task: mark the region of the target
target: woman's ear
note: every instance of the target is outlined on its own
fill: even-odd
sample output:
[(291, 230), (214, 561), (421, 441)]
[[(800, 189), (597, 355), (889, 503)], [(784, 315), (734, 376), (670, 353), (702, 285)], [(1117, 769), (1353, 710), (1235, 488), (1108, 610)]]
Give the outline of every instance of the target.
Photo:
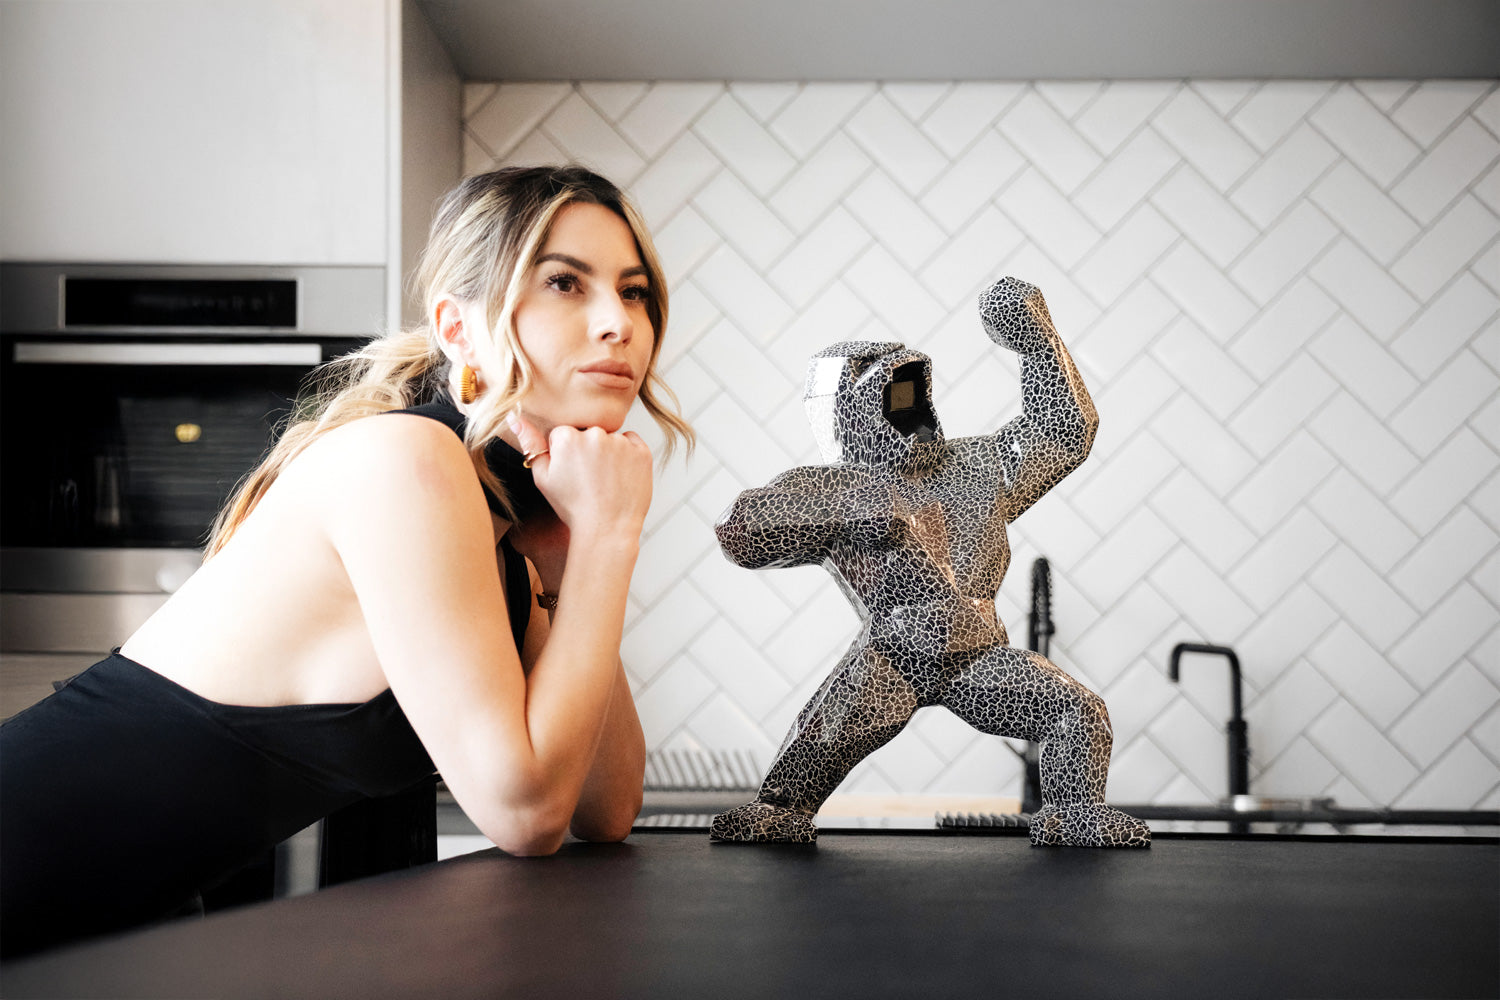
[(449, 295), (442, 295), (433, 305), (432, 323), (444, 352), (452, 360), (462, 363), (469, 363), (473, 350), (465, 324), (464, 310), (457, 299)]

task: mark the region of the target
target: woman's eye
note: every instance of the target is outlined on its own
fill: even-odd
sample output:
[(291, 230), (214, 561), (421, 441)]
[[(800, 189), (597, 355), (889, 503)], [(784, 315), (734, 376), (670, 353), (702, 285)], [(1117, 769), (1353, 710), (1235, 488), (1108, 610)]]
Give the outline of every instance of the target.
[(569, 293), (578, 291), (580, 286), (579, 280), (575, 275), (565, 272), (550, 276), (546, 282), (548, 286), (560, 292)]
[(643, 285), (632, 285), (624, 288), (621, 293), (623, 298), (630, 301), (644, 302), (649, 301), (650, 295), (649, 286)]

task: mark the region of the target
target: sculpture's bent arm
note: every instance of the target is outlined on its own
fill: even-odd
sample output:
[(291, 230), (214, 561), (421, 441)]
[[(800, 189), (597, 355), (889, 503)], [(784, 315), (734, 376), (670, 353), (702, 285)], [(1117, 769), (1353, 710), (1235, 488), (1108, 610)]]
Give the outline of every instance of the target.
[(850, 503), (848, 489), (857, 485), (860, 477), (849, 475), (850, 469), (834, 466), (804, 466), (780, 474), (766, 486), (742, 491), (714, 528), (721, 547), (731, 561), (748, 569), (815, 564), (824, 558), (837, 538), (846, 531)]
[(1084, 382), (1054, 326), (1041, 293), (1035, 286), (1008, 277), (995, 284), (980, 299), (980, 311), (986, 331), (996, 344), (1021, 354), (1022, 414), (1005, 425), (993, 438), (1003, 477), (1007, 520), (1014, 520), (1087, 458), (1098, 428), (1098, 415)]

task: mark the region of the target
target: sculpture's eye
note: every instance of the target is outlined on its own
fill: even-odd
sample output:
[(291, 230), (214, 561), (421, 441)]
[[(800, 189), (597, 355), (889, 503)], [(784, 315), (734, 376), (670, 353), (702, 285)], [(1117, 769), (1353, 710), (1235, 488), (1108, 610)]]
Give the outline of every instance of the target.
[(892, 379), (884, 388), (883, 415), (901, 434), (915, 436), (918, 441), (934, 440), (936, 421), (927, 402), (925, 375), (921, 363), (912, 362), (901, 366), (892, 374)]

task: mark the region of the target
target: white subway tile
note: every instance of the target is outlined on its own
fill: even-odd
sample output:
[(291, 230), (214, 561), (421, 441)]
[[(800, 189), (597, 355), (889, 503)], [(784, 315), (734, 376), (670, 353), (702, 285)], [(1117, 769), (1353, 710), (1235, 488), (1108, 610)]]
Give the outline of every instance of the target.
[(1461, 739), (1464, 733), (1500, 703), (1500, 689), (1467, 663), (1461, 662), (1427, 690), (1420, 699), (1389, 730), (1392, 740), (1422, 768), (1427, 768), (1441, 755)]
[(946, 241), (946, 236), (939, 226), (883, 172), (875, 170), (847, 194), (843, 204), (885, 248), (908, 269), (916, 269), (929, 259)]
[(705, 294), (745, 332), (761, 343), (766, 343), (785, 327), (792, 317), (792, 311), (779, 297), (761, 275), (751, 267), (730, 247), (720, 246), (694, 271), (694, 281)]
[(919, 121), (949, 92), (951, 85), (946, 81), (918, 82), (886, 82), (881, 85), (881, 93), (914, 122)]
[(1474, 339), (1485, 324), (1492, 321), (1500, 307), (1500, 297), (1473, 277), (1470, 272), (1464, 271), (1432, 301), (1425, 305), (1410, 325), (1391, 342), (1392, 353), (1421, 379), (1429, 378), (1463, 347)]
[(630, 186), (631, 195), (654, 231), (673, 217), (708, 181), (722, 170), (721, 161), (690, 132), (681, 136), (647, 166)]
[(1233, 279), (1262, 305), (1272, 300), (1287, 286), (1301, 280), (1311, 262), (1317, 258), (1338, 234), (1337, 230), (1319, 210), (1307, 204), (1298, 204), (1279, 220), (1240, 258), (1231, 271)]
[[(1338, 693), (1319, 672), (1300, 658), (1245, 708), (1247, 733), (1252, 751), (1252, 768), (1259, 761), (1262, 767), (1280, 756), (1299, 740), (1308, 725), (1338, 699)], [(1323, 781), (1331, 780), (1331, 773)]]
[(716, 99), (694, 122), (692, 129), (721, 159), (727, 167), (741, 176), (752, 189), (764, 196), (774, 189), (796, 167), (796, 161), (779, 142), (759, 124), (733, 95), (726, 93)]
[[(654, 242), (669, 284), (679, 282), (691, 275), (702, 262), (722, 244), (722, 237), (692, 206), (686, 206), (676, 213), (671, 220), (654, 232)], [(674, 296), (671, 313), (675, 319), (677, 303)]]
[(845, 272), (844, 280), (883, 321), (899, 334), (898, 339), (917, 338), (935, 326), (947, 312), (883, 246), (877, 244), (858, 257)]
[(711, 452), (743, 482), (761, 484), (790, 466), (791, 462), (779, 445), (765, 433), (758, 418), (748, 413), (727, 394), (716, 398), (695, 418), (695, 428), (698, 434), (699, 446)]
[(1353, 86), (1361, 92), (1373, 104), (1388, 115), (1415, 86), (1415, 82), (1409, 79), (1358, 79), (1353, 81)]
[(575, 92), (570, 94), (550, 112), (541, 124), (541, 130), (573, 159), (590, 167), (621, 186), (628, 186), (645, 167), (645, 161), (595, 109)]
[(1212, 798), (1227, 797), (1228, 786), (1226, 738), (1218, 720), (1211, 721), (1186, 699), (1177, 699), (1147, 728), (1150, 738), (1177, 766), (1179, 770), (1189, 776)]
[(1496, 452), (1468, 428), (1463, 428), (1422, 462), (1421, 467), (1390, 495), (1390, 504), (1419, 534), (1428, 533), (1493, 472), (1497, 462)]
[(1109, 229), (1136, 208), (1182, 160), (1181, 155), (1163, 140), (1153, 129), (1143, 129), (1137, 133), (1116, 153), (1080, 188), (1071, 195), (1073, 203), (1101, 228)]
[(1340, 693), (1378, 727), (1387, 728), (1416, 702), (1420, 694), (1386, 659), (1383, 655), (1346, 624), (1340, 623), (1308, 651), (1307, 659)]
[(1276, 607), (1319, 562), (1335, 543), (1334, 536), (1323, 523), (1303, 509), (1297, 509), (1265, 535), (1248, 555), (1228, 573), (1227, 581), (1255, 607), (1263, 612)]
[(1151, 570), (1149, 578), (1154, 587), (1181, 613), (1200, 641), (1221, 645), (1230, 644), (1252, 624), (1256, 615), (1255, 610), (1224, 582), (1223, 576), (1188, 547), (1178, 546)]
[(1336, 164), (1310, 192), (1309, 197), (1369, 254), (1382, 263), (1389, 264), (1403, 248), (1409, 245), (1419, 234), (1421, 228), (1403, 209), (1353, 165), (1346, 161)]
[(1500, 140), (1471, 120), (1465, 119), (1449, 132), (1410, 169), (1391, 190), (1393, 197), (1421, 223), (1428, 223), (1479, 176), (1500, 153)]
[(723, 86), (716, 83), (698, 83), (663, 81), (654, 84), (618, 122), (619, 131), (648, 157), (656, 157), (676, 139), (683, 135), (698, 115), (723, 94)]
[(1390, 576), (1391, 583), (1415, 607), (1425, 612), (1479, 566), (1486, 557), (1496, 550), (1500, 535), (1465, 507), (1460, 506), (1450, 518), (1427, 535)]
[(1235, 488), (1229, 499), (1230, 507), (1258, 532), (1267, 532), (1278, 523), (1293, 509), (1305, 501), (1307, 494), (1337, 466), (1338, 462), (1330, 452), (1303, 429), (1294, 433), (1280, 450), (1257, 463), (1251, 474)]
[(1305, 124), (1297, 127), (1287, 139), (1253, 167), (1231, 192), (1230, 200), (1255, 223), (1263, 227), (1269, 225), (1291, 205), (1305, 198), (1309, 190), (1339, 157), (1339, 152), (1311, 127)]
[(1094, 248), (1075, 272), (1076, 279), (1097, 303), (1107, 307), (1144, 275), (1162, 254), (1178, 240), (1180, 234), (1150, 205), (1145, 203)]
[(677, 581), (686, 576), (689, 568), (704, 556), (713, 537), (711, 529), (687, 506), (679, 506), (671, 515), (667, 516), (650, 537), (642, 541), (641, 550), (631, 580), (631, 590), (637, 599), (647, 604), (654, 602)]
[(1112, 303), (1087, 332), (1082, 342), (1074, 351), (1075, 360), (1103, 372), (1111, 384), (1122, 371), (1144, 355), (1146, 347), (1180, 314), (1176, 306), (1151, 281), (1140, 281)]
[(1500, 235), (1500, 219), (1476, 199), (1466, 195), (1435, 221), (1392, 267), (1391, 273), (1420, 299), (1426, 301), (1445, 285), (1483, 249)]
[(1143, 736), (1126, 744), (1116, 743), (1112, 758), (1106, 795), (1110, 802), (1142, 803), (1154, 801), (1160, 791), (1179, 774), (1177, 765), (1162, 752), (1149, 738)]
[(977, 211), (1026, 166), (1026, 161), (1006, 140), (993, 130), (988, 130), (960, 157), (954, 161), (920, 197), (919, 204), (949, 232), (955, 231), (972, 218)]
[(839, 134), (834, 136), (796, 169), (769, 199), (770, 206), (797, 231), (803, 231), (824, 216), (832, 207), (840, 202), (872, 166), (870, 159), (845, 136)]
[(1235, 413), (1228, 426), (1238, 440), (1262, 459), (1278, 448), (1322, 406), (1337, 388), (1337, 383), (1323, 368), (1305, 355), (1298, 355), (1280, 371), (1271, 376)]
[(910, 194), (917, 195), (948, 166), (947, 158), (890, 101), (884, 94), (875, 94), (859, 108), (844, 127), (847, 134), (863, 147), (868, 154)]
[(1108, 82), (1100, 95), (1073, 120), (1074, 127), (1104, 155), (1113, 154), (1125, 140), (1142, 128), (1152, 115), (1173, 95), (1180, 85), (1174, 82), (1152, 81), (1114, 80)]
[(1306, 344), (1338, 311), (1338, 305), (1313, 282), (1304, 277), (1292, 283), (1283, 294), (1264, 309), (1230, 344), (1229, 351), (1250, 373), (1263, 380), (1271, 376), (1291, 358), (1303, 350)]
[(1418, 541), (1418, 537), (1390, 508), (1383, 500), (1346, 471), (1339, 469), (1311, 496), (1309, 505), (1338, 536), (1378, 571), (1387, 573), (1402, 559), (1410, 553)]
[(1183, 88), (1153, 119), (1153, 126), (1220, 191), (1227, 191), (1258, 159), (1256, 152), (1218, 113), (1190, 88)]
[(681, 580), (672, 585), (661, 599), (644, 611), (623, 637), (620, 655), (636, 675), (649, 681), (661, 667), (686, 650), (696, 635), (716, 613), (712, 606), (689, 581)]
[(684, 655), (662, 665), (662, 669), (646, 680), (646, 688), (635, 693), (634, 700), (648, 746), (660, 746), (679, 729), (683, 721), (717, 690), (712, 681), (708, 679), (690, 657)]
[(1100, 240), (1100, 232), (1085, 218), (1036, 169), (1028, 169), (1008, 185), (997, 197), (997, 202), (1033, 242), (1064, 268), (1070, 268)]
[(1166, 482), (1179, 467), (1178, 460), (1149, 433), (1128, 439), (1121, 448), (1109, 453), (1091, 455), (1092, 473), (1086, 484), (1073, 490), (1070, 496), (1070, 504), (1086, 518), (1095, 532), (1108, 533), (1139, 508)]
[(1185, 317), (1176, 322), (1151, 346), (1151, 353), (1175, 379), (1221, 422), (1245, 401), (1255, 389), (1255, 383), (1244, 371), (1219, 345), (1191, 320)]
[(1257, 229), (1192, 167), (1185, 166), (1170, 175), (1151, 195), (1151, 202), (1202, 251), (1221, 268), (1226, 267), (1257, 237)]
[(1053, 184), (1064, 193), (1072, 191), (1100, 166), (1102, 160), (1092, 148), (1056, 110), (1036, 93), (1027, 93), (1015, 102), (999, 119), (998, 128), (1034, 165)]
[(1079, 588), (1096, 607), (1107, 607), (1115, 603), (1128, 590), (1139, 583), (1156, 563), (1177, 543), (1175, 533), (1154, 514), (1142, 507), (1129, 516), (1116, 531), (1106, 534), (1092, 552), (1079, 562), (1076, 573)]
[(1102, 81), (1092, 80), (1038, 80), (1033, 85), (1035, 89), (1062, 117), (1071, 120), (1102, 92), (1105, 85)]
[(954, 235), (931, 259), (919, 274), (923, 283), (949, 309), (971, 302), (996, 279), (994, 262), (1004, 257), (1017, 247), (1025, 236), (997, 209), (987, 206), (962, 230)]
[(1279, 601), (1267, 609), (1236, 643), (1246, 676), (1255, 678), (1263, 687), (1269, 685), (1285, 671), (1304, 658), (1307, 650), (1339, 621), (1339, 613), (1304, 582), (1297, 582), (1283, 590)]
[(1469, 739), (1459, 741), (1449, 752), (1426, 769), (1396, 801), (1397, 807), (1405, 809), (1481, 809), (1487, 794), (1495, 790), (1500, 779), (1500, 766), (1476, 747)]
[(1484, 403), (1495, 396), (1500, 389), (1500, 379), (1468, 351), (1462, 351), (1423, 385), (1391, 419), (1390, 425), (1406, 444), (1419, 454), (1430, 453)]
[(762, 273), (793, 243), (794, 235), (764, 203), (730, 171), (722, 171), (694, 195), (693, 205), (715, 229), (731, 243), (749, 263)]
[(1383, 341), (1388, 341), (1417, 311), (1418, 303), (1370, 256), (1348, 239), (1340, 239), (1310, 270), (1311, 276), (1364, 327)]
[(1155, 266), (1151, 277), (1178, 305), (1221, 343), (1226, 343), (1250, 321), (1257, 308), (1227, 277), (1196, 249), (1182, 242)]
[(1480, 101), (1471, 112), (1474, 118), (1487, 126), (1491, 132), (1500, 135), (1500, 90), (1491, 90), (1487, 97)]
[[(1300, 735), (1262, 771), (1253, 777), (1253, 788), (1257, 794), (1278, 797), (1319, 797), (1337, 777), (1338, 769), (1307, 740)], [(1255, 733), (1250, 733), (1253, 751), (1255, 748)], [(1252, 757), (1252, 768), (1257, 759)]]
[(770, 280), (788, 301), (799, 308), (805, 306), (830, 285), (849, 263), (870, 244), (872, 237), (843, 207), (835, 207), (827, 216), (793, 244), (791, 248), (768, 273)]
[(1249, 98), (1259, 85), (1257, 81), (1245, 79), (1196, 79), (1189, 82), (1189, 86), (1223, 117), (1229, 118), (1235, 110)]
[(771, 120), (770, 129), (796, 156), (805, 158), (846, 121), (856, 108), (875, 92), (875, 86), (867, 83), (842, 83), (810, 82)]
[(1344, 614), (1343, 628), (1353, 626), (1370, 643), (1379, 648), (1387, 648), (1414, 624), (1419, 615), (1387, 582), (1349, 549), (1339, 545), (1306, 577), (1313, 587), (1332, 605)]
[(693, 346), (691, 357), (707, 371), (718, 373), (728, 392), (751, 412), (761, 412), (790, 398), (794, 403), (800, 400), (802, 386), (800, 380), (795, 383), (766, 358), (761, 348), (743, 335), (728, 319), (721, 321)]
[(957, 157), (1009, 107), (1025, 93), (1027, 85), (1008, 82), (961, 81), (945, 94), (921, 120), (920, 128), (948, 157)]
[(768, 122), (798, 94), (799, 86), (796, 82), (769, 81), (754, 81), (750, 82), (733, 82), (729, 84), (730, 92), (762, 123)]
[(1210, 489), (1220, 496), (1225, 495), (1252, 472), (1260, 463), (1201, 406), (1186, 395), (1179, 395), (1160, 412), (1150, 425), (1157, 437), (1188, 467), (1193, 469)]
[(1479, 80), (1432, 79), (1422, 81), (1398, 106), (1390, 117), (1423, 147), (1428, 147), (1446, 130), (1480, 100), (1493, 85), (1491, 81)]
[(1420, 149), (1356, 88), (1344, 82), (1311, 114), (1310, 121), (1345, 155), (1382, 187), (1390, 185), (1419, 155)]
[(1319, 333), (1309, 346), (1310, 353), (1318, 359), (1326, 370), (1335, 374), (1343, 386), (1379, 417), (1387, 417), (1417, 389), (1419, 383), (1402, 364), (1395, 360), (1387, 349), (1347, 317), (1340, 317)]
[(491, 96), (472, 114), (465, 117), (465, 125), (478, 141), (496, 157), (503, 157), (529, 133), (533, 131), (559, 103), (572, 94), (572, 87), (566, 83), (502, 83), (497, 86)]
[(762, 726), (721, 692), (711, 697), (687, 718), (683, 727), (695, 737), (704, 749), (735, 750), (747, 750), (759, 759), (769, 760), (775, 752), (777, 744), (767, 737)]
[(1269, 150), (1302, 122), (1307, 115), (1330, 91), (1332, 85), (1327, 81), (1268, 80), (1229, 116), (1229, 121), (1262, 152)]
[(1308, 735), (1311, 742), (1374, 803), (1391, 804), (1419, 773), (1410, 760), (1362, 715), (1346, 702), (1340, 701), (1324, 714), (1309, 728)]

